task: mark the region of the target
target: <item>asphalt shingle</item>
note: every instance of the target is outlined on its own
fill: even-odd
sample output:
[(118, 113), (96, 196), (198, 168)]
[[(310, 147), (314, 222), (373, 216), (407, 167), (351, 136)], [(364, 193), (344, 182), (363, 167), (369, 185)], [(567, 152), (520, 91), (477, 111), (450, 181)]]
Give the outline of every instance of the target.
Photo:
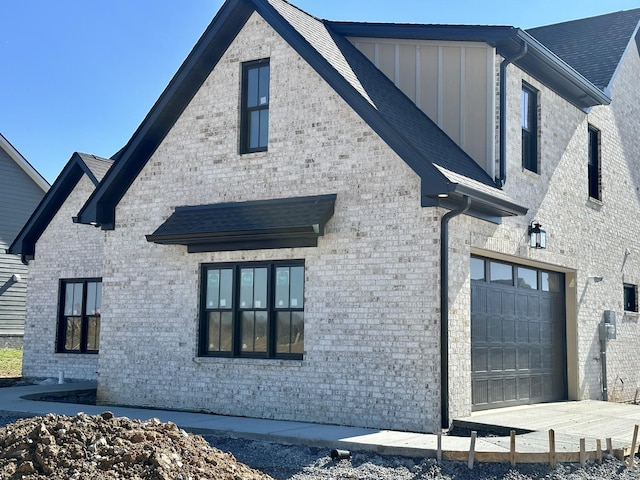
[(621, 11), (599, 16), (582, 19), (529, 29), (526, 31), (543, 44), (595, 85), (604, 91), (609, 85), (625, 51), (637, 29), (640, 18), (640, 9)]

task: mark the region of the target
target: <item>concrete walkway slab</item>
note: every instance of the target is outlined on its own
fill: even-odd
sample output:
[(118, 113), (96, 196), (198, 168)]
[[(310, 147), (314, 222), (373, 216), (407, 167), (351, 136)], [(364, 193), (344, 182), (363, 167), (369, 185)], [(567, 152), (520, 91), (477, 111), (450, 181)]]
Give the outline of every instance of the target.
[[(68, 395), (74, 392), (90, 392), (96, 389), (96, 382), (52, 384), (0, 388), (0, 413), (23, 416), (43, 415), (53, 413), (72, 416), (82, 412), (93, 416), (108, 410), (116, 415), (144, 421), (155, 417), (164, 422), (172, 422), (191, 433), (219, 435), (319, 447), (377, 452), (381, 454), (417, 457), (436, 457), (438, 453), (438, 435), (297, 422), (236, 417), (179, 411), (98, 405), (89, 405), (36, 400), (40, 396)], [(556, 433), (556, 449), (560, 461), (578, 461), (580, 438), (585, 438), (587, 458), (595, 458), (596, 439), (603, 439), (610, 437), (619, 454), (630, 447), (634, 424), (640, 423), (640, 406), (583, 401), (506, 408), (476, 413), (469, 417), (456, 419), (456, 423), (471, 429), (501, 428), (505, 431), (516, 429), (530, 432), (516, 436), (516, 449), (518, 462), (547, 462), (549, 445), (548, 429), (553, 428)], [(477, 437), (475, 445), (475, 457), (477, 461), (510, 461), (511, 439), (507, 436)], [(471, 442), (469, 437), (440, 435), (442, 458), (467, 461)]]

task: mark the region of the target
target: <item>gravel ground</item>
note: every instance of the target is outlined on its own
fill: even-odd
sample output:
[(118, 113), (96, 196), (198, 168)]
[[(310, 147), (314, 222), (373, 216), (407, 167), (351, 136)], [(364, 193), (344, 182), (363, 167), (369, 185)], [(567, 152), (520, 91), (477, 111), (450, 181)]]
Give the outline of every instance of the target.
[[(601, 465), (592, 462), (582, 467), (575, 464), (563, 464), (552, 470), (547, 464), (524, 464), (513, 468), (507, 464), (484, 463), (476, 464), (473, 470), (469, 470), (465, 462), (452, 462), (444, 461), (439, 464), (432, 459), (423, 460), (403, 457), (382, 456), (367, 452), (354, 452), (350, 460), (332, 460), (328, 449), (303, 446), (291, 446), (262, 441), (255, 441), (208, 435), (203, 437), (213, 446), (221, 450), (230, 452), (241, 462), (255, 469), (262, 471), (277, 480), (419, 480), (433, 479), (450, 480), (473, 479), (495, 479), (518, 480), (535, 479), (582, 480), (600, 479), (623, 480), (640, 479), (640, 471), (627, 469), (622, 463), (615, 459), (609, 458)], [(20, 417), (8, 416), (0, 416), (0, 426), (15, 422)]]

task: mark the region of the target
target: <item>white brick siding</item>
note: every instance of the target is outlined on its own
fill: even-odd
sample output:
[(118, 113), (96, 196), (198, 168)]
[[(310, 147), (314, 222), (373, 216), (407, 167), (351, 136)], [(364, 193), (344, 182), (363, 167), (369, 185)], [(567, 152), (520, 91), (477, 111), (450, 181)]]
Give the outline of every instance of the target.
[(57, 326), (60, 279), (89, 278), (101, 277), (103, 268), (103, 250), (104, 232), (91, 226), (73, 223), (72, 218), (93, 191), (94, 186), (84, 174), (74, 189), (36, 243), (36, 259), (29, 262), (30, 277), (27, 294), (27, 319), (25, 327), (23, 362), (23, 377), (57, 377), (62, 370), (67, 379), (97, 379), (98, 355), (60, 353), (56, 353)]
[[(99, 393), (100, 401), (209, 411), (224, 414), (426, 431), (439, 429), (438, 396), (438, 219), (433, 210), (420, 208), (420, 179), (399, 159), (319, 76), (255, 13), (117, 206), (117, 227), (107, 235)], [(305, 259), (305, 353), (303, 361), (197, 358), (199, 287), (199, 267), (202, 263), (271, 259)], [(322, 194), (337, 193), (335, 211), (317, 248), (307, 248), (187, 254), (185, 247), (150, 244), (145, 239), (179, 206)], [(271, 69), (269, 152), (238, 156), (239, 98), (241, 62), (269, 57)]]

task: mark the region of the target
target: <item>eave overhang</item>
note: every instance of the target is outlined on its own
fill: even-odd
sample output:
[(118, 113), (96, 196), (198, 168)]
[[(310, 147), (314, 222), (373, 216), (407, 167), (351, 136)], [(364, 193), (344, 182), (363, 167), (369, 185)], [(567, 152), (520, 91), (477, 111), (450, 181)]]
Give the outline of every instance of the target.
[(325, 225), (333, 215), (336, 195), (327, 195), (205, 205), (177, 207), (172, 215), (153, 233), (145, 236), (148, 242), (167, 245), (186, 245), (189, 253), (241, 250), (306, 247), (317, 246), (318, 237), (324, 235)]
[(7, 252), (11, 254), (21, 254), (24, 264), (35, 257), (35, 244), (75, 187), (84, 174), (96, 187), (100, 182), (83, 160), (83, 154), (75, 152), (67, 163), (12, 243)]
[(510, 199), (500, 190), (496, 188), (494, 192), (459, 183), (451, 182), (446, 190), (436, 190), (423, 182), (422, 207), (429, 207), (439, 206), (453, 211), (464, 203), (464, 197), (470, 197), (471, 205), (466, 214), (472, 216), (495, 223), (501, 223), (503, 217), (527, 215), (528, 208), (518, 204)]

